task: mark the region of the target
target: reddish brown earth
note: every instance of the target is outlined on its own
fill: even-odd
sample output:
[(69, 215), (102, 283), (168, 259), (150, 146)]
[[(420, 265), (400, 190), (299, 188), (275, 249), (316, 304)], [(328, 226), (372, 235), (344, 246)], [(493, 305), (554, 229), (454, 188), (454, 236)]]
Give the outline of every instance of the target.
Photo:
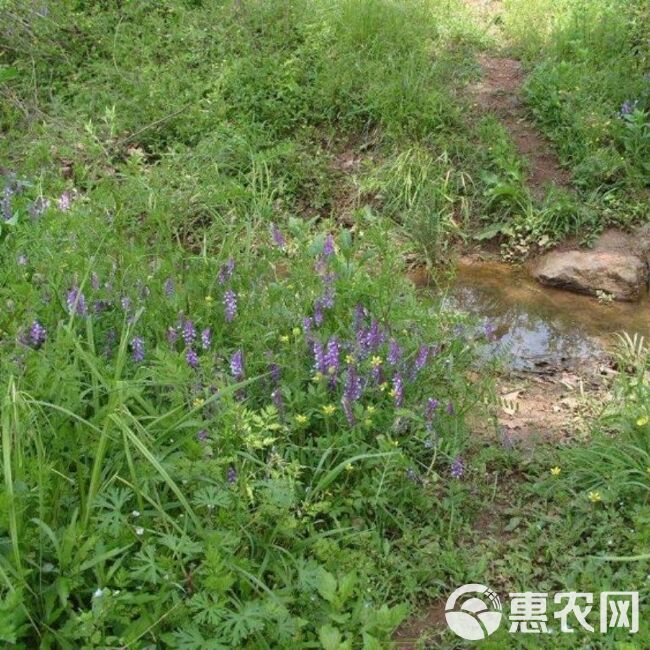
[(563, 188), (570, 187), (571, 178), (569, 172), (561, 167), (549, 143), (529, 121), (521, 97), (521, 90), (524, 80), (524, 73), (521, 63), (514, 59), (498, 57), (482, 54), (479, 59), (483, 74), (481, 81), (474, 88), (474, 94), (477, 104), (482, 110), (494, 113), (507, 130), (513, 141), (519, 154), (529, 162), (528, 183), (535, 197), (542, 198), (547, 188), (551, 185)]

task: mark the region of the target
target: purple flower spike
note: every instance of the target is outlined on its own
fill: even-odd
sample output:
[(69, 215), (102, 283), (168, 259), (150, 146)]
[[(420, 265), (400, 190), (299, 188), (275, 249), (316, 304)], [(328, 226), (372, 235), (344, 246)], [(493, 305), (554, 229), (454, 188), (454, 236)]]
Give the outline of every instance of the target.
[(131, 340), (132, 357), (133, 361), (137, 363), (143, 362), (145, 357), (145, 353), (144, 340), (140, 337), (136, 337)]
[(425, 413), (425, 417), (429, 422), (433, 418), (435, 410), (439, 407), (439, 401), (433, 398), (428, 398)]
[(225, 316), (226, 322), (230, 323), (234, 318), (237, 312), (237, 298), (235, 292), (228, 288), (224, 294), (223, 301), (225, 312)]
[(274, 244), (281, 249), (284, 249), (286, 243), (282, 233), (279, 229), (275, 223), (271, 224), (271, 229), (272, 239)]
[(321, 299), (317, 299), (314, 303), (314, 315), (313, 319), (315, 324), (319, 327), (322, 323), (324, 318), (323, 309), (323, 304)]
[(167, 329), (166, 337), (169, 344), (173, 347), (175, 344), (178, 338), (178, 332), (176, 328), (171, 326)]
[(230, 366), (231, 372), (234, 378), (238, 380), (243, 379), (244, 375), (244, 364), (243, 353), (241, 349), (238, 349), (233, 355), (230, 362)]
[(66, 299), (67, 308), (70, 314), (76, 313), (78, 315), (83, 316), (87, 316), (87, 308), (84, 294), (76, 287), (72, 287), (68, 293)]
[(454, 402), (449, 401), (446, 408), (446, 411), (448, 415), (454, 415), (455, 413), (455, 409), (453, 403)]
[(402, 356), (402, 352), (400, 347), (395, 339), (391, 339), (389, 343), (389, 352), (387, 358), (388, 363), (392, 366), (396, 366), (400, 361)]
[(303, 331), (305, 338), (306, 342), (310, 342), (313, 340), (312, 333), (312, 329), (314, 322), (313, 318), (309, 317), (305, 317), (303, 320)]
[(394, 398), (396, 407), (401, 407), (403, 403), (403, 393), (404, 389), (403, 384), (403, 379), (400, 373), (396, 373), (393, 378), (393, 389), (392, 394)]
[(280, 381), (281, 377), (281, 369), (279, 365), (275, 363), (269, 363), (269, 370), (273, 384), (278, 385)]
[(366, 346), (369, 352), (373, 352), (377, 350), (383, 343), (385, 339), (383, 332), (382, 332), (378, 322), (376, 320), (372, 320), (367, 336)]
[(326, 372), (329, 377), (332, 384), (336, 384), (336, 378), (339, 368), (339, 359), (340, 351), (338, 341), (335, 337), (330, 337), (327, 344), (327, 351), (325, 357), (325, 364)]
[(230, 485), (231, 484), (235, 483), (237, 479), (237, 473), (234, 467), (230, 465), (227, 471), (227, 481)]
[(130, 310), (131, 306), (131, 301), (129, 297), (125, 296), (123, 296), (120, 301), (121, 306), (123, 310), (123, 311), (127, 312)]
[(197, 437), (200, 442), (205, 442), (209, 439), (209, 434), (207, 430), (203, 429), (199, 431), (198, 430)]
[(218, 281), (222, 285), (229, 281), (233, 274), (235, 267), (235, 262), (233, 258), (229, 258), (225, 264), (221, 266), (218, 277)]
[(29, 332), (29, 342), (33, 348), (38, 349), (45, 341), (47, 337), (46, 329), (42, 326), (38, 320), (35, 320), (30, 327)]
[(196, 330), (192, 321), (188, 319), (183, 322), (182, 329), (182, 336), (184, 341), (187, 346), (190, 346), (193, 342), (196, 336)]
[(325, 257), (329, 257), (335, 254), (334, 237), (330, 234), (328, 234), (325, 240), (323, 248), (323, 254)]
[(362, 384), (356, 368), (354, 365), (349, 365), (346, 376), (344, 392), (344, 398), (348, 403), (353, 403), (360, 399), (362, 392)]
[(424, 345), (419, 348), (418, 353), (415, 360), (414, 367), (416, 373), (422, 370), (425, 366), (427, 362), (429, 355), (430, 349), (428, 345)]
[(199, 362), (198, 356), (192, 347), (188, 347), (186, 351), (186, 361), (189, 366), (194, 369), (198, 368)]
[(175, 292), (175, 286), (173, 281), (172, 278), (167, 278), (163, 286), (165, 296), (168, 298), (174, 297), (173, 296)]
[(453, 478), (458, 479), (462, 478), (465, 472), (465, 467), (463, 462), (459, 455), (452, 461), (450, 473)]
[(284, 405), (281, 392), (279, 388), (277, 388), (272, 391), (271, 396), (274, 404), (278, 410), (278, 411), (282, 411)]
[(211, 346), (212, 340), (212, 334), (210, 328), (205, 328), (201, 333), (201, 340), (202, 346), (204, 350), (208, 350)]
[(327, 372), (326, 357), (323, 347), (323, 345), (319, 340), (314, 340), (313, 346), (314, 364), (315, 371), (323, 374), (324, 376)]
[(356, 419), (354, 414), (352, 405), (349, 400), (348, 401), (344, 396), (341, 401), (343, 411), (350, 426), (354, 426), (356, 422)]

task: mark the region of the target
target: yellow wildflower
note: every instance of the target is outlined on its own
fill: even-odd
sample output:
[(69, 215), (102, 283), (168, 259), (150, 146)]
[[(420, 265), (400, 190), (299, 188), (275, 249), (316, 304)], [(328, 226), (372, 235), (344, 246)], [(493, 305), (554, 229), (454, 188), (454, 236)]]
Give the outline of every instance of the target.
[(378, 368), (383, 362), (382, 358), (378, 356), (373, 356), (370, 363), (373, 368)]
[(594, 503), (600, 502), (602, 499), (602, 497), (599, 491), (591, 491), (588, 493), (588, 497), (591, 502)]
[(213, 297), (210, 295), (206, 295), (204, 299), (207, 304), (211, 304), (213, 301)]
[(298, 424), (302, 425), (306, 424), (308, 420), (307, 416), (300, 414), (295, 416), (295, 419)]
[(315, 382), (320, 382), (323, 378), (323, 374), (320, 372), (318, 372), (314, 375), (313, 380)]
[(345, 470), (349, 472), (353, 471), (354, 467), (353, 467), (352, 463), (348, 463), (345, 467)]
[(280, 342), (285, 343), (287, 343), (289, 340), (289, 336), (287, 335), (281, 335), (279, 338)]
[(550, 469), (550, 473), (554, 476), (559, 476), (561, 472), (561, 468), (559, 466), (555, 466)]
[(323, 413), (327, 416), (334, 414), (336, 410), (336, 406), (332, 404), (329, 404), (322, 407)]
[(196, 409), (197, 408), (201, 406), (205, 403), (205, 400), (202, 398), (198, 397), (193, 400), (193, 405)]
[(345, 358), (346, 363), (351, 364), (355, 363), (355, 359), (352, 355), (348, 354)]
[(383, 382), (379, 387), (382, 392), (384, 392), (386, 391), (388, 387), (388, 383), (387, 382)]
[(367, 413), (372, 414), (376, 411), (376, 407), (372, 405), (368, 405), (366, 411), (367, 409)]
[(643, 416), (639, 417), (636, 421), (636, 425), (639, 427), (642, 427), (646, 425), (647, 425), (650, 420), (650, 418), (646, 415), (647, 416)]

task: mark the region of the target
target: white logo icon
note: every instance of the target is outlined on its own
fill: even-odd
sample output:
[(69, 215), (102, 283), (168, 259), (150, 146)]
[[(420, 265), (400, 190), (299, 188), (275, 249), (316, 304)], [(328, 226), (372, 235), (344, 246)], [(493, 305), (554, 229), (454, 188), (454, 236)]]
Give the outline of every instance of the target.
[[(497, 630), (501, 622), (502, 615), (499, 597), (488, 587), (478, 584), (466, 584), (455, 590), (448, 598), (445, 608), (445, 614), (448, 626), (460, 637), (469, 640), (480, 640), (486, 638)], [(457, 605), (458, 598), (469, 593), (476, 595)], [(478, 595), (484, 598), (476, 597)]]

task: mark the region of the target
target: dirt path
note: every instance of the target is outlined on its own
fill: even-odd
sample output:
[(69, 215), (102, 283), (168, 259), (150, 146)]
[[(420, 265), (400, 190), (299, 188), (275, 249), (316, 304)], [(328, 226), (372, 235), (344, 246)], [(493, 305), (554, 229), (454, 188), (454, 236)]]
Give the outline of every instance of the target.
[(521, 98), (521, 90), (524, 80), (524, 74), (521, 63), (513, 59), (482, 54), (478, 59), (483, 71), (483, 76), (480, 82), (474, 86), (473, 91), (476, 102), (482, 111), (492, 112), (506, 128), (516, 147), (518, 152), (528, 163), (528, 184), (535, 198), (542, 199), (549, 186), (565, 188), (570, 187), (570, 174), (560, 166), (559, 162), (549, 143), (535, 127), (530, 123)]

